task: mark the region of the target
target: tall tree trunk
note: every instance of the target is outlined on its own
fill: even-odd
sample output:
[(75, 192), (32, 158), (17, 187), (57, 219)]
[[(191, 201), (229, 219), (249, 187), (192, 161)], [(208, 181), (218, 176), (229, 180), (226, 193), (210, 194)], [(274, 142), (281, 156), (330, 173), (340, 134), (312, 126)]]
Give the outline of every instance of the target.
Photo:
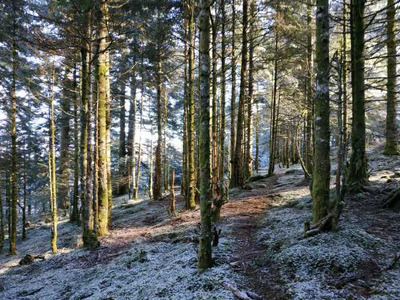
[(56, 190), (57, 192), (56, 183), (56, 171), (55, 148), (55, 127), (54, 104), (54, 95), (53, 90), (55, 82), (55, 71), (53, 66), (51, 81), (50, 91), (49, 116), (50, 133), (49, 140), (50, 140), (49, 147), (49, 167), (50, 189), (50, 203), (52, 219), (51, 238), (51, 245), (52, 253), (57, 253), (57, 201)]
[(26, 157), (26, 153), (24, 153), (24, 159), (23, 157), (24, 163), (24, 175), (23, 180), (24, 178), (23, 185), (23, 197), (22, 216), (22, 239), (25, 240), (26, 238), (26, 225), (25, 227), (27, 220), (26, 221), (27, 203), (27, 176)]
[[(217, 92), (217, 79), (218, 75), (217, 64), (217, 44), (218, 24), (216, 16), (212, 23), (212, 179), (213, 187), (212, 185), (213, 198), (218, 198), (218, 177), (219, 173), (218, 168), (219, 167), (218, 160), (218, 115)], [(217, 2), (215, 0), (214, 5), (214, 10), (217, 11), (218, 9), (216, 6)]]
[(4, 248), (5, 232), (5, 226), (4, 213), (3, 204), (4, 206), (3, 199), (3, 194), (1, 190), (0, 195), (0, 253), (2, 253)]
[(307, 98), (306, 107), (307, 111), (306, 116), (306, 126), (305, 149), (305, 165), (308, 173), (312, 174), (313, 170), (313, 123), (314, 105), (313, 82), (313, 54), (312, 35), (313, 31), (312, 20), (312, 8), (314, 0), (310, 0), (307, 4), (307, 75), (306, 86), (307, 90), (306, 92)]
[(126, 149), (125, 120), (126, 116), (125, 103), (125, 81), (122, 77), (120, 80), (120, 93), (119, 97), (120, 103), (119, 102), (120, 110), (119, 119), (120, 123), (119, 142), (119, 172), (118, 193), (120, 195), (124, 195), (127, 191), (128, 183), (126, 180)]
[(201, 9), (199, 18), (200, 40), (199, 50), (200, 56), (200, 87), (201, 97), (200, 101), (201, 105), (200, 126), (200, 178), (200, 199), (201, 221), (201, 229), (200, 242), (198, 252), (198, 267), (204, 269), (212, 266), (212, 251), (211, 246), (212, 238), (211, 225), (212, 199), (210, 165), (210, 89), (210, 55), (209, 51), (210, 45), (210, 0), (201, 0)]
[(90, 78), (91, 70), (91, 45), (89, 41), (91, 37), (92, 26), (91, 21), (92, 15), (92, 11), (90, 8), (86, 13), (86, 38), (82, 42), (81, 54), (82, 62), (81, 97), (81, 103), (82, 107), (81, 114), (81, 194), (82, 214), (83, 236), (83, 243), (85, 247), (92, 247), (97, 246), (97, 237), (94, 232), (93, 207), (93, 198), (91, 185), (93, 180), (92, 163), (91, 130), (91, 82)]
[(236, 87), (236, 65), (235, 46), (236, 30), (235, 32), (236, 24), (236, 19), (235, 0), (232, 0), (232, 33), (231, 48), (232, 46), (231, 53), (231, 60), (232, 64), (231, 69), (232, 82), (231, 93), (231, 103), (230, 112), (231, 116), (230, 129), (230, 149), (229, 153), (230, 157), (229, 178), (231, 180), (233, 165), (234, 160), (235, 156), (236, 142)]
[(353, 54), (352, 63), (353, 80), (352, 84), (353, 88), (353, 113), (352, 132), (351, 137), (352, 153), (349, 166), (347, 179), (348, 181), (348, 189), (352, 192), (356, 192), (360, 191), (368, 180), (367, 169), (367, 164), (365, 135), (366, 131), (365, 122), (365, 87), (364, 80), (365, 58), (365, 50), (364, 35), (365, 27), (364, 16), (365, 0), (353, 0), (351, 5), (352, 13), (352, 50)]
[(162, 104), (162, 69), (161, 56), (160, 49), (158, 49), (157, 76), (157, 132), (158, 136), (156, 149), (155, 160), (154, 180), (153, 185), (153, 196), (154, 200), (160, 200), (162, 196), (162, 185), (161, 181), (162, 175), (162, 145), (163, 141), (162, 128), (162, 114), (163, 116), (162, 109), (163, 109)]
[(108, 233), (109, 207), (109, 193), (111, 193), (108, 188), (107, 147), (107, 107), (109, 100), (109, 94), (110, 90), (108, 85), (109, 67), (107, 26), (108, 18), (108, 0), (102, 0), (100, 6), (99, 40), (98, 71), (97, 85), (98, 89), (98, 104), (99, 144), (99, 211), (98, 220), (99, 218), (98, 231), (98, 235), (102, 236)]
[(190, 14), (189, 9), (189, 3), (191, 3), (187, 0), (185, 2), (186, 6), (184, 12), (184, 24), (183, 22), (184, 30), (184, 84), (183, 119), (183, 145), (182, 156), (181, 195), (183, 195), (185, 200), (185, 204), (187, 203), (188, 187), (189, 177), (188, 168), (188, 114), (188, 46), (189, 42), (188, 37), (188, 21)]
[(74, 118), (74, 182), (73, 193), (72, 212), (69, 220), (73, 223), (79, 223), (79, 207), (78, 209), (79, 203), (79, 143), (78, 112), (78, 98), (79, 96), (76, 70), (77, 68), (75, 64), (73, 75), (73, 86), (74, 108), (73, 116)]
[(136, 173), (136, 185), (134, 188), (133, 193), (133, 197), (134, 199), (138, 199), (139, 190), (140, 184), (141, 171), (142, 149), (142, 130), (144, 123), (143, 115), (144, 97), (144, 52), (142, 48), (141, 59), (141, 88), (140, 109), (140, 117), (139, 138), (139, 145), (137, 162)]
[[(135, 149), (136, 127), (136, 109), (137, 111), (136, 102), (136, 89), (137, 85), (135, 67), (134, 67), (132, 72), (131, 83), (131, 92), (130, 103), (128, 131), (128, 170), (129, 184), (130, 190), (134, 191), (136, 184), (136, 177), (134, 172), (135, 168)], [(134, 57), (133, 63), (134, 65), (136, 61)]]
[(256, 114), (255, 135), (256, 150), (255, 157), (255, 169), (258, 174), (259, 170), (259, 148), (260, 130), (260, 117), (258, 103), (256, 105)]
[(235, 158), (233, 164), (232, 179), (231, 186), (243, 186), (245, 181), (244, 166), (244, 137), (244, 133), (245, 126), (244, 119), (244, 115), (246, 99), (246, 86), (247, 64), (248, 41), (247, 40), (248, 14), (248, 0), (243, 0), (243, 19), (242, 42), (242, 51), (241, 74), (240, 92), (239, 99), (239, 104), (237, 125), (236, 140)]
[(195, 176), (196, 172), (195, 157), (195, 110), (194, 87), (194, 42), (195, 34), (194, 19), (195, 5), (194, 0), (189, 0), (189, 11), (188, 34), (189, 43), (188, 48), (188, 64), (188, 78), (189, 82), (188, 89), (188, 119), (187, 123), (188, 129), (188, 175), (189, 175), (187, 185), (188, 183), (188, 192), (186, 202), (186, 208), (191, 209), (195, 208), (196, 180)]
[(269, 163), (268, 176), (270, 176), (274, 173), (275, 167), (276, 141), (277, 119), (277, 114), (276, 112), (277, 108), (276, 101), (277, 103), (278, 77), (278, 46), (279, 40), (278, 33), (278, 29), (276, 26), (275, 31), (275, 42), (274, 65), (274, 81), (272, 93), (271, 117), (270, 122), (270, 144)]
[(221, 86), (221, 97), (220, 120), (221, 118), (219, 137), (219, 150), (220, 154), (219, 161), (219, 190), (220, 200), (215, 203), (215, 210), (217, 211), (216, 215), (219, 216), (219, 212), (222, 204), (228, 201), (228, 189), (225, 185), (226, 161), (225, 163), (225, 143), (226, 121), (226, 59), (226, 23), (226, 15), (225, 0), (221, 0), (220, 4), (222, 17), (221, 24)]
[(394, 0), (387, 0), (387, 39), (386, 43), (387, 49), (387, 106), (386, 129), (386, 140), (384, 153), (387, 155), (400, 155), (398, 143), (398, 135), (396, 117), (396, 69), (397, 64), (396, 61), (397, 58), (396, 53), (396, 35), (395, 37), (396, 25), (395, 17), (396, 11)]
[(17, 208), (18, 199), (17, 166), (17, 135), (16, 128), (17, 106), (16, 88), (17, 72), (17, 61), (18, 57), (16, 41), (16, 32), (15, 34), (16, 26), (16, 17), (14, 17), (14, 30), (13, 39), (12, 62), (12, 74), (11, 97), (11, 144), (12, 148), (11, 157), (11, 174), (10, 179), (11, 183), (11, 225), (9, 239), (10, 244), (9, 253), (13, 255), (16, 254), (17, 226), (18, 219)]
[(317, 70), (316, 85), (315, 114), (314, 165), (312, 189), (313, 205), (313, 223), (318, 222), (328, 214), (329, 206), (330, 178), (330, 144), (329, 146), (330, 139), (329, 118), (330, 114), (329, 99), (329, 32), (329, 0), (317, 0), (316, 23), (316, 52)]
[(69, 188), (70, 166), (70, 127), (69, 123), (70, 115), (70, 100), (69, 96), (71, 93), (69, 92), (71, 88), (69, 76), (70, 74), (70, 70), (68, 67), (65, 69), (64, 86), (63, 94), (60, 101), (61, 110), (60, 125), (60, 174), (58, 188), (58, 203), (60, 209), (69, 209), (70, 204), (69, 197)]
[(250, 36), (249, 45), (249, 76), (247, 104), (247, 132), (246, 155), (246, 179), (253, 175), (253, 157), (252, 153), (253, 147), (253, 103), (254, 81), (254, 51), (255, 43), (254, 45), (255, 33), (256, 30), (255, 25), (255, 17), (256, 5), (255, 0), (251, 0), (250, 9), (250, 25), (249, 32)]

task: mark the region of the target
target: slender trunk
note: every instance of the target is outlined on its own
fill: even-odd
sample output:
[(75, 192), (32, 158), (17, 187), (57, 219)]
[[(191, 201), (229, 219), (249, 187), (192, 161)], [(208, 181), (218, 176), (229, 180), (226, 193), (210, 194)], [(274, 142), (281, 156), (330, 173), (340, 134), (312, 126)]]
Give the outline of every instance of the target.
[(253, 157), (252, 153), (253, 147), (253, 102), (254, 80), (254, 49), (255, 29), (255, 15), (256, 5), (255, 0), (251, 0), (250, 11), (250, 27), (249, 31), (250, 35), (249, 46), (249, 76), (247, 104), (247, 129), (246, 168), (246, 178), (253, 176)]
[(50, 126), (49, 163), (50, 192), (50, 203), (52, 219), (51, 240), (51, 245), (52, 253), (57, 253), (57, 212), (56, 179), (56, 171), (55, 148), (55, 128), (54, 105), (54, 95), (53, 90), (55, 81), (54, 66), (53, 66), (50, 91), (49, 107), (50, 121)]
[(0, 253), (2, 253), (4, 249), (5, 231), (4, 210), (3, 205), (4, 207), (3, 200), (3, 194), (1, 190), (0, 195)]
[(397, 103), (396, 94), (396, 65), (397, 67), (396, 58), (396, 38), (395, 34), (396, 28), (396, 23), (395, 19), (396, 9), (394, 0), (387, 0), (387, 39), (386, 43), (387, 49), (387, 97), (387, 106), (386, 129), (386, 140), (384, 153), (387, 155), (396, 155), (400, 154), (398, 143), (398, 134), (396, 118), (396, 101)]
[(367, 163), (365, 135), (366, 131), (365, 122), (365, 85), (364, 80), (365, 58), (365, 50), (364, 35), (365, 27), (364, 16), (365, 0), (354, 0), (351, 6), (352, 12), (352, 21), (353, 25), (352, 32), (352, 47), (353, 55), (352, 64), (353, 80), (352, 84), (353, 88), (353, 107), (352, 138), (352, 153), (349, 166), (347, 179), (348, 181), (348, 187), (350, 191), (355, 192), (360, 191), (368, 180), (367, 169)]
[(198, 267), (204, 269), (212, 266), (212, 251), (211, 247), (212, 237), (211, 227), (212, 199), (212, 193), (210, 183), (212, 178), (210, 171), (211, 167), (210, 162), (210, 99), (210, 55), (209, 51), (210, 45), (210, 0), (201, 0), (201, 9), (199, 17), (200, 41), (199, 49), (200, 57), (200, 102), (201, 106), (200, 123), (200, 151), (199, 155), (200, 173), (200, 199), (201, 221), (201, 230), (198, 253)]
[(305, 156), (305, 165), (308, 172), (312, 174), (313, 170), (313, 119), (314, 105), (313, 82), (313, 57), (312, 34), (313, 30), (312, 21), (312, 10), (313, 0), (309, 0), (307, 7), (307, 71), (307, 75), (306, 92), (307, 98), (306, 107), (307, 111), (306, 116), (306, 133)]
[(245, 125), (244, 115), (246, 99), (246, 86), (247, 64), (248, 41), (247, 40), (248, 14), (248, 0), (243, 0), (243, 19), (242, 42), (242, 51), (241, 74), (240, 92), (239, 99), (239, 104), (237, 125), (236, 140), (235, 158), (233, 163), (232, 178), (231, 185), (235, 187), (236, 186), (243, 186), (245, 181), (244, 166), (244, 132)]
[[(137, 86), (136, 81), (136, 77), (135, 66), (132, 71), (131, 84), (131, 94), (130, 103), (128, 131), (128, 166), (129, 188), (129, 194), (132, 189), (133, 194), (136, 187), (135, 160), (135, 149), (136, 127), (136, 88)], [(136, 63), (135, 57), (133, 63)]]
[(58, 190), (58, 200), (59, 208), (65, 210), (69, 209), (70, 204), (69, 197), (69, 188), (70, 166), (69, 168), (70, 160), (70, 128), (69, 124), (70, 108), (70, 97), (69, 99), (70, 91), (70, 80), (68, 77), (70, 73), (70, 69), (68, 67), (65, 69), (64, 86), (63, 94), (60, 101), (61, 108), (60, 127), (60, 172)]
[(13, 255), (16, 254), (17, 226), (18, 219), (17, 208), (18, 199), (17, 166), (17, 135), (16, 128), (17, 106), (16, 86), (17, 74), (17, 61), (18, 57), (17, 48), (15, 37), (16, 24), (15, 23), (16, 21), (14, 17), (14, 32), (13, 39), (12, 62), (12, 74), (11, 97), (11, 144), (12, 148), (11, 157), (11, 174), (10, 179), (11, 183), (11, 223), (9, 239), (10, 244), (9, 253)]
[(221, 0), (220, 4), (222, 17), (221, 24), (221, 74), (221, 102), (220, 115), (221, 121), (220, 125), (219, 140), (220, 143), (219, 148), (220, 155), (219, 160), (219, 187), (220, 203), (216, 203), (217, 216), (219, 215), (219, 211), (222, 204), (228, 201), (228, 190), (225, 184), (225, 175), (226, 171), (225, 156), (225, 143), (226, 121), (226, 60), (226, 42), (225, 29), (226, 17), (225, 0)]
[(275, 30), (275, 46), (274, 69), (274, 82), (272, 94), (271, 116), (270, 127), (270, 143), (269, 164), (268, 175), (270, 176), (274, 173), (275, 167), (275, 163), (276, 133), (275, 135), (276, 130), (277, 116), (276, 110), (277, 106), (276, 104), (277, 100), (277, 93), (278, 85), (277, 87), (278, 79), (278, 44), (279, 40), (278, 36), (277, 27)]
[(143, 122), (143, 117), (144, 95), (144, 57), (143, 52), (142, 50), (141, 59), (141, 89), (140, 110), (140, 117), (139, 138), (139, 143), (138, 154), (136, 172), (136, 186), (134, 187), (133, 194), (133, 198), (136, 199), (138, 198), (139, 189), (140, 185), (141, 169), (142, 143), (142, 139), (141, 135), (142, 135)]
[(79, 143), (78, 112), (78, 99), (79, 93), (77, 89), (78, 84), (77, 83), (76, 65), (75, 64), (73, 76), (74, 110), (73, 114), (74, 118), (74, 188), (73, 195), (72, 212), (70, 217), (70, 221), (74, 223), (79, 223), (79, 207), (78, 209), (79, 203)]
[(117, 185), (118, 189), (118, 194), (121, 195), (125, 194), (127, 191), (128, 183), (126, 180), (126, 149), (125, 120), (126, 116), (125, 103), (125, 79), (120, 79), (120, 99), (119, 107), (120, 105), (119, 118), (120, 123), (119, 125), (120, 129), (119, 136), (119, 180)]
[(195, 157), (195, 110), (194, 87), (194, 49), (195, 30), (194, 21), (194, 14), (195, 4), (193, 0), (189, 0), (189, 11), (188, 34), (189, 43), (188, 48), (188, 64), (188, 77), (189, 81), (188, 92), (188, 119), (187, 123), (188, 129), (188, 180), (188, 193), (186, 203), (186, 209), (194, 209), (196, 205), (195, 201), (196, 189), (196, 180), (195, 176), (196, 172)]
[[(188, 72), (188, 20), (190, 15), (188, 6), (185, 11), (184, 26), (184, 84), (183, 119), (183, 145), (182, 158), (181, 193), (184, 197), (186, 203), (187, 203), (189, 175), (188, 170), (188, 119)], [(190, 2), (186, 0), (185, 4), (189, 6)]]
[(255, 133), (256, 135), (255, 140), (256, 144), (255, 163), (255, 169), (258, 174), (259, 170), (259, 148), (260, 130), (260, 116), (259, 112), (258, 103), (256, 105), (256, 123), (255, 127), (256, 132)]
[(158, 49), (157, 76), (157, 133), (158, 137), (157, 142), (155, 158), (155, 166), (153, 188), (153, 196), (154, 200), (160, 200), (162, 197), (162, 187), (161, 183), (162, 173), (162, 156), (161, 158), (163, 138), (162, 133), (162, 100), (162, 69), (161, 56), (160, 49)]
[(23, 197), (22, 216), (22, 239), (25, 240), (26, 238), (26, 226), (25, 226), (27, 221), (26, 220), (27, 201), (27, 181), (26, 162), (26, 154), (24, 154), (24, 172), (23, 193)]
[(231, 72), (232, 78), (231, 103), (230, 111), (231, 115), (230, 130), (231, 130), (230, 135), (230, 170), (229, 179), (231, 179), (232, 172), (233, 166), (233, 159), (235, 158), (236, 138), (236, 80), (236, 67), (235, 44), (235, 38), (236, 19), (235, 0), (232, 0), (232, 30), (231, 28), (232, 33), (231, 48), (232, 46), (231, 54), (232, 68)]
[(98, 228), (98, 235), (102, 236), (108, 233), (109, 207), (109, 193), (112, 193), (108, 189), (107, 154), (107, 108), (109, 100), (109, 83), (108, 79), (109, 73), (108, 44), (107, 30), (108, 14), (108, 0), (102, 0), (100, 6), (99, 40), (98, 71), (97, 85), (98, 91), (98, 121), (99, 131), (98, 135), (99, 159), (99, 213), (98, 217), (99, 221)]

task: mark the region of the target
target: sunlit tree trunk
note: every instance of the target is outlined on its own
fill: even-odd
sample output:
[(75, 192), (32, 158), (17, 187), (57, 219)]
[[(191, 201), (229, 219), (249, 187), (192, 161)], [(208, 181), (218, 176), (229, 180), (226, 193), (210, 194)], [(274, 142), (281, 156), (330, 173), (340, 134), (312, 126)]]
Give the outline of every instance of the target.
[[(136, 186), (136, 177), (134, 173), (135, 163), (135, 149), (136, 127), (136, 89), (137, 85), (135, 67), (134, 67), (132, 72), (131, 83), (131, 92), (130, 103), (128, 131), (128, 173), (130, 190), (132, 189), (133, 193)], [(137, 61), (134, 59), (133, 64)]]
[(58, 203), (60, 209), (68, 209), (70, 205), (69, 196), (70, 159), (70, 127), (69, 123), (70, 115), (70, 106), (71, 100), (69, 96), (71, 95), (69, 90), (71, 89), (70, 80), (68, 77), (70, 74), (70, 70), (68, 67), (65, 69), (64, 80), (63, 94), (60, 101), (61, 110), (60, 125), (60, 172), (58, 190)]
[(49, 148), (49, 176), (50, 182), (49, 186), (50, 192), (50, 204), (52, 220), (51, 237), (51, 247), (52, 253), (57, 253), (57, 201), (56, 190), (57, 192), (56, 183), (56, 170), (55, 147), (55, 127), (54, 104), (54, 92), (53, 92), (55, 81), (55, 71), (53, 65), (52, 69), (49, 103), (49, 124), (50, 132), (49, 141), (50, 139)]
[(98, 91), (98, 105), (99, 143), (99, 213), (98, 217), (99, 221), (98, 230), (98, 235), (102, 236), (108, 233), (109, 207), (109, 193), (112, 193), (108, 189), (107, 155), (107, 107), (109, 100), (109, 83), (108, 79), (109, 73), (108, 42), (107, 32), (108, 12), (108, 0), (102, 0), (100, 6), (99, 40), (98, 71), (97, 85)]
[(162, 196), (162, 185), (161, 181), (162, 175), (162, 146), (163, 142), (162, 127), (162, 108), (163, 110), (162, 103), (162, 73), (161, 75), (162, 70), (162, 66), (160, 54), (161, 49), (158, 49), (157, 76), (156, 83), (157, 81), (157, 134), (158, 136), (155, 154), (155, 165), (153, 185), (153, 196), (154, 200), (160, 200)]
[(200, 40), (199, 50), (200, 56), (200, 101), (201, 105), (200, 124), (200, 155), (199, 159), (200, 167), (200, 199), (201, 221), (201, 229), (200, 240), (198, 251), (198, 267), (204, 269), (212, 266), (212, 248), (211, 250), (212, 234), (211, 229), (212, 195), (210, 183), (211, 181), (210, 148), (211, 144), (210, 133), (210, 55), (209, 51), (210, 47), (210, 0), (201, 0), (201, 9), (199, 18)]
[(195, 110), (194, 87), (195, 89), (194, 80), (194, 49), (195, 51), (194, 44), (195, 33), (194, 22), (194, 13), (195, 5), (194, 0), (189, 0), (188, 36), (189, 43), (188, 48), (188, 78), (189, 82), (188, 87), (188, 124), (187, 122), (188, 130), (188, 191), (186, 203), (186, 208), (191, 209), (195, 208), (196, 181), (195, 174), (196, 176), (195, 153)]
[(329, 208), (330, 176), (330, 138), (329, 119), (330, 115), (329, 98), (329, 37), (329, 0), (317, 0), (316, 23), (316, 57), (317, 67), (316, 86), (315, 109), (315, 128), (314, 151), (314, 165), (312, 189), (313, 205), (313, 223), (318, 222), (328, 214)]

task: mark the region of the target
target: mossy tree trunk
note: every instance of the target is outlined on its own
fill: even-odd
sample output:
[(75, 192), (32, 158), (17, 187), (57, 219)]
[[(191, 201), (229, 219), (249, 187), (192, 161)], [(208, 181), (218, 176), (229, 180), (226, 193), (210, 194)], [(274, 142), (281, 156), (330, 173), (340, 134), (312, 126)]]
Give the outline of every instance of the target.
[[(133, 68), (131, 79), (131, 88), (130, 107), (129, 112), (128, 135), (128, 145), (127, 149), (128, 159), (128, 168), (129, 186), (132, 193), (136, 185), (136, 177), (134, 173), (135, 163), (135, 148), (136, 126), (136, 112), (137, 108), (136, 103), (136, 89), (137, 85), (135, 68)], [(134, 56), (133, 63), (135, 65), (136, 60)]]
[(189, 82), (188, 87), (188, 118), (187, 122), (188, 130), (188, 178), (187, 182), (188, 188), (188, 192), (186, 198), (186, 208), (191, 209), (195, 208), (196, 181), (195, 148), (195, 113), (194, 84), (194, 49), (195, 51), (194, 44), (195, 32), (194, 21), (195, 5), (194, 0), (189, 0), (188, 5), (188, 14), (189, 12), (188, 20), (188, 42), (189, 40), (188, 49), (188, 78)]
[(386, 129), (386, 140), (384, 153), (387, 155), (400, 155), (398, 143), (398, 134), (396, 118), (396, 77), (397, 79), (396, 68), (397, 65), (396, 60), (397, 59), (396, 52), (396, 38), (395, 34), (396, 28), (396, 22), (395, 18), (396, 10), (394, 0), (387, 0), (387, 17), (386, 21), (387, 37), (386, 43), (387, 49), (387, 106)]
[(353, 0), (351, 5), (352, 23), (352, 66), (353, 108), (353, 117), (351, 139), (352, 152), (347, 177), (347, 186), (349, 191), (354, 192), (360, 191), (368, 180), (367, 169), (366, 142), (365, 139), (366, 130), (365, 121), (365, 85), (364, 80), (365, 58), (365, 45), (364, 41), (365, 25), (364, 12), (365, 4), (365, 0)]
[(212, 207), (211, 179), (210, 150), (211, 143), (210, 134), (210, 55), (209, 51), (210, 47), (210, 0), (200, 0), (201, 8), (199, 18), (200, 42), (199, 46), (200, 60), (200, 102), (201, 106), (200, 123), (200, 145), (199, 154), (200, 174), (199, 178), (200, 182), (200, 199), (201, 221), (201, 230), (199, 247), (198, 252), (198, 267), (204, 269), (212, 266), (212, 251), (211, 247), (212, 237), (211, 219)]
[(329, 208), (330, 176), (330, 144), (330, 134), (329, 119), (330, 115), (329, 98), (329, 30), (329, 0), (317, 0), (316, 23), (316, 57), (317, 67), (316, 86), (315, 109), (315, 118), (314, 159), (313, 181), (312, 186), (313, 208), (313, 222), (315, 223), (321, 220), (328, 214)]
[(98, 92), (98, 114), (99, 134), (98, 138), (99, 156), (99, 197), (99, 213), (98, 217), (99, 221), (98, 228), (98, 235), (102, 236), (108, 233), (109, 207), (109, 193), (112, 193), (108, 189), (107, 150), (107, 107), (109, 99), (109, 82), (107, 76), (109, 76), (108, 38), (107, 34), (108, 12), (108, 0), (102, 0), (100, 6), (99, 41), (98, 70), (97, 84)]
[(230, 159), (230, 170), (229, 179), (231, 180), (232, 173), (235, 155), (236, 143), (236, 60), (235, 43), (236, 35), (235, 37), (236, 29), (235, 31), (236, 25), (236, 17), (235, 0), (232, 0), (232, 25), (231, 32), (232, 30), (231, 49), (231, 63), (232, 61), (231, 70), (232, 83), (231, 90), (231, 103), (230, 112), (231, 116), (230, 129), (230, 149), (229, 153)]

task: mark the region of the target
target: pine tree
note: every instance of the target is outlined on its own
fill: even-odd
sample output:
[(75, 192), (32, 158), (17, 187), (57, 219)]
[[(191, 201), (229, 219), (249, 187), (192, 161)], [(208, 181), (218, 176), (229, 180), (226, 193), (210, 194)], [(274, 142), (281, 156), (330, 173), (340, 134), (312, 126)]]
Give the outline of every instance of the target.
[(395, 34), (396, 28), (396, 19), (395, 21), (396, 9), (394, 0), (387, 0), (387, 17), (386, 21), (387, 39), (386, 43), (387, 49), (387, 106), (386, 129), (386, 140), (384, 153), (387, 155), (396, 155), (400, 154), (398, 143), (398, 135), (396, 117), (396, 65), (397, 67), (396, 58), (396, 38)]
[(328, 0), (317, 0), (316, 23), (316, 56), (317, 68), (316, 85), (315, 112), (314, 163), (313, 180), (312, 185), (313, 207), (313, 221), (315, 224), (328, 214), (329, 206), (330, 180), (330, 132), (329, 121), (330, 115), (329, 96), (329, 21)]
[(365, 22), (364, 16), (365, 0), (352, 0), (351, 8), (352, 22), (351, 38), (352, 46), (352, 76), (353, 98), (353, 105), (352, 109), (353, 113), (351, 140), (352, 153), (348, 170), (347, 179), (348, 190), (352, 192), (360, 191), (368, 180), (367, 169), (366, 143), (365, 138), (366, 129), (365, 118), (365, 84), (364, 80), (365, 60), (365, 44), (364, 40)]
[(198, 252), (198, 267), (204, 269), (212, 266), (212, 251), (211, 247), (212, 237), (211, 227), (212, 197), (210, 182), (211, 182), (210, 163), (210, 148), (211, 144), (210, 133), (210, 55), (209, 51), (210, 47), (210, 0), (201, 0), (201, 9), (199, 17), (200, 42), (199, 46), (200, 72), (200, 101), (201, 105), (200, 124), (200, 151), (199, 156), (200, 172), (199, 176), (200, 186), (200, 199), (201, 221), (201, 231), (200, 242)]

